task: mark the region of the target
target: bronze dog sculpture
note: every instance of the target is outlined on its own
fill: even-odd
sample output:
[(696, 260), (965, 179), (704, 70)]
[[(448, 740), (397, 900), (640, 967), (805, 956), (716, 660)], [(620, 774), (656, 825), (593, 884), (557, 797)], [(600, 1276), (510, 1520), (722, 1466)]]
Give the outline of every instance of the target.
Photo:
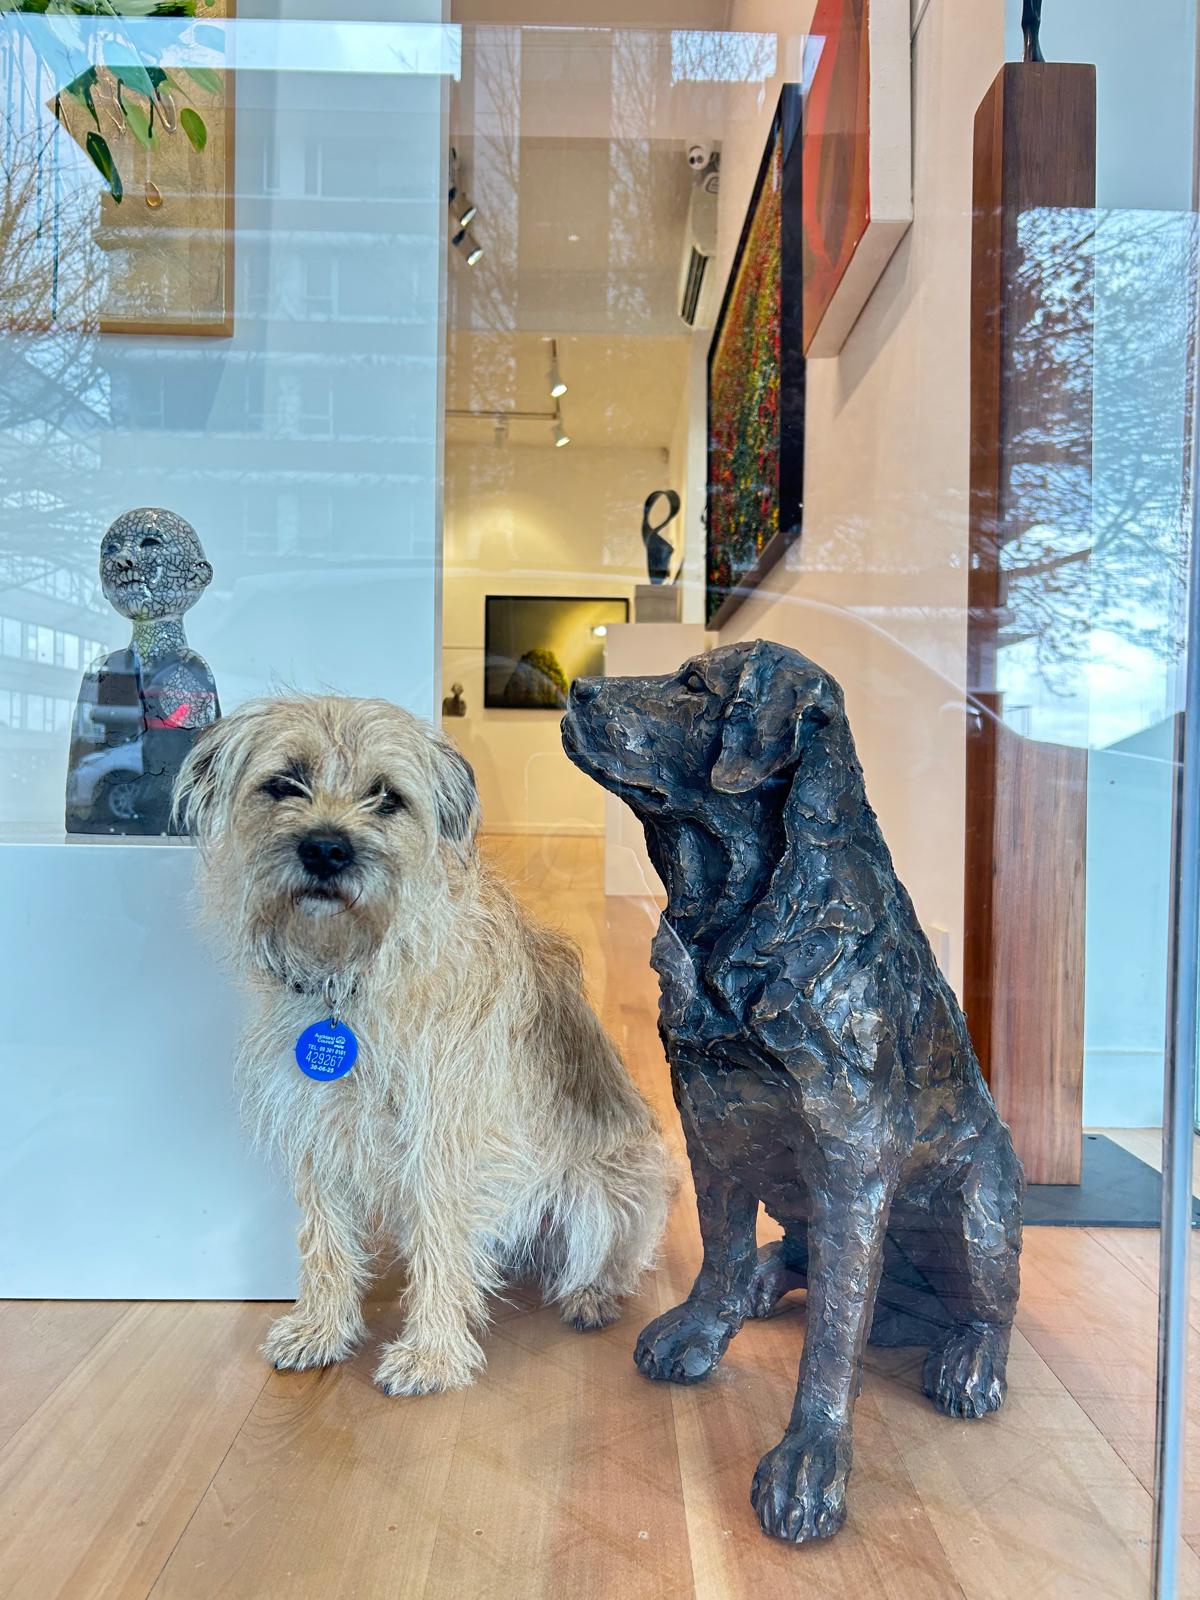
[[(562, 735), (569, 759), (635, 810), (668, 897), (651, 953), (661, 988), (660, 1025), (695, 1181), (704, 1260), (688, 1298), (642, 1330), (634, 1359), (648, 1377), (688, 1384), (708, 1376), (747, 1317), (767, 1314), (788, 1288), (807, 1285), (807, 1330), (793, 1412), (784, 1439), (759, 1462), (750, 1497), (766, 1533), (796, 1542), (833, 1535), (844, 1523), (852, 1418), (865, 1342), (927, 1345), (924, 1391), (948, 1416), (979, 1418), (1003, 1404), (1007, 1354), (1019, 1283), (1023, 1173), (979, 1070), (961, 1010), (934, 958), (870, 807), (838, 684), (801, 654), (772, 642), (729, 646), (688, 662), (672, 677), (577, 680)], [(781, 1243), (756, 1253), (755, 1226), (760, 1202), (785, 1229)]]

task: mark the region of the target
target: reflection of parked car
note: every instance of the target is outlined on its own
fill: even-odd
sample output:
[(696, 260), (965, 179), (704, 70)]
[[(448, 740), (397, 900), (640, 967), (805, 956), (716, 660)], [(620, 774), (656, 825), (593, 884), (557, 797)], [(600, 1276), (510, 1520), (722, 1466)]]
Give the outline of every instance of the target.
[(79, 759), (68, 773), (66, 800), (68, 811), (116, 822), (129, 822), (136, 813), (138, 786), (143, 774), (141, 741), (134, 740), (102, 748)]

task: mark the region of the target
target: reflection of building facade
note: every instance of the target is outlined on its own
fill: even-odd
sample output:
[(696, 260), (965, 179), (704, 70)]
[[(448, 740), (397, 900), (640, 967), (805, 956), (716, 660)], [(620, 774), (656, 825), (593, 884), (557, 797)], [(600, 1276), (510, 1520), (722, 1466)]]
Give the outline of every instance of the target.
[[(419, 99), (422, 127), (428, 125), (437, 83), (383, 77), (372, 84), (308, 74), (290, 80), (248, 73), (239, 81), (234, 322), (232, 338), (76, 335), (79, 362), (38, 385), (25, 381), (55, 337), (34, 339), (22, 373), (0, 373), (7, 427), (0, 464), (8, 488), (0, 507), (0, 618), (0, 813), (11, 825), (56, 827), (71, 708), (86, 664), (122, 640), (125, 626), (105, 606), (95, 575), (100, 536), (113, 517), (134, 504), (160, 504), (188, 516), (209, 546), (216, 575), (210, 615), (198, 627), (221, 635), (217, 658), (254, 649), (253, 610), (278, 578), (315, 592), (330, 569), (380, 579), (432, 563), (438, 414), (423, 396), (435, 392), (438, 359), (436, 282), (442, 245), (430, 165), (404, 160), (397, 141), (407, 96)], [(94, 227), (98, 189), (86, 167), (69, 199), (76, 231)], [(27, 508), (36, 500), (46, 559), (31, 563)], [(50, 148), (77, 162), (72, 141), (44, 121)]]

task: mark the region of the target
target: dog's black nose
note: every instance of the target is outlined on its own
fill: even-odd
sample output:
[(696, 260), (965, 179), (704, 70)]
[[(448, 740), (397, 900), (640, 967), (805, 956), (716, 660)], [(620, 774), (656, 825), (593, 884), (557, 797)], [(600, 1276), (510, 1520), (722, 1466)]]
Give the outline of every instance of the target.
[(297, 844), (297, 853), (302, 864), (315, 877), (322, 880), (333, 878), (349, 868), (355, 860), (355, 852), (349, 839), (343, 832), (330, 832), (306, 834)]
[(591, 678), (576, 678), (571, 685), (570, 696), (572, 703), (576, 705), (585, 705), (594, 699), (599, 693), (603, 683), (603, 679), (596, 677)]

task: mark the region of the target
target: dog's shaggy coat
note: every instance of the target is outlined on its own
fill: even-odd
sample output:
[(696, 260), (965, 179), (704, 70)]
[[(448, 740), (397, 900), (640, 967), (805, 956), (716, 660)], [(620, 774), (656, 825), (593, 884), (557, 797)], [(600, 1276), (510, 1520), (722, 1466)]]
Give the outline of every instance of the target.
[[(301, 1212), (302, 1279), (296, 1306), (272, 1327), (263, 1350), (278, 1367), (307, 1368), (342, 1360), (365, 1334), (361, 1306), (379, 1239), (391, 1240), (407, 1267), (404, 1331), (383, 1350), (376, 1381), (389, 1393), (424, 1393), (465, 1385), (481, 1365), (488, 1296), (511, 1270), (535, 1270), (565, 1319), (583, 1329), (610, 1322), (654, 1255), (667, 1210), (673, 1175), (656, 1123), (584, 995), (579, 957), (562, 937), (531, 922), (476, 854), (477, 798), (470, 767), (435, 729), (387, 702), (311, 696), (246, 704), (203, 733), (179, 779), (177, 805), (206, 858), (206, 906), (228, 938), (257, 1004), (239, 1059), (245, 1111), (253, 1134), (279, 1152), (292, 1176)], [(334, 1082), (313, 1082), (298, 1070), (292, 1051), (303, 1029), (331, 1015), (347, 1020), (360, 1044), (351, 1074)]]

